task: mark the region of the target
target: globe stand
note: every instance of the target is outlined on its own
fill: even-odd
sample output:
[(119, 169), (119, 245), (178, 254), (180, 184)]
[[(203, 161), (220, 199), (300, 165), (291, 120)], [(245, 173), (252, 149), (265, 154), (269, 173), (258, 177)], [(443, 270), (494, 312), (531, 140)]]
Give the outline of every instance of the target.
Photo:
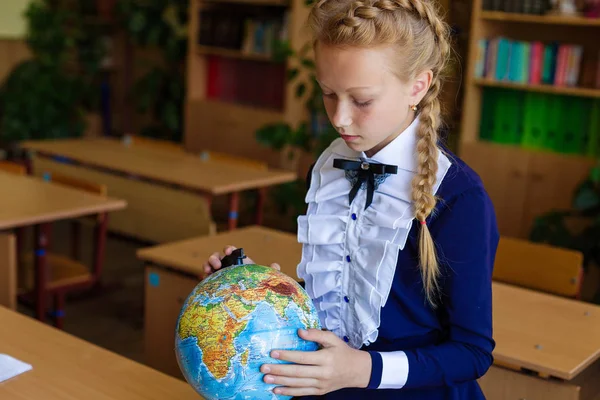
[(235, 250), (230, 254), (231, 255), (226, 256), (221, 259), (221, 264), (222, 264), (221, 268), (223, 268), (231, 266), (235, 266), (244, 264), (243, 260), (248, 257), (244, 254), (243, 248), (239, 248)]

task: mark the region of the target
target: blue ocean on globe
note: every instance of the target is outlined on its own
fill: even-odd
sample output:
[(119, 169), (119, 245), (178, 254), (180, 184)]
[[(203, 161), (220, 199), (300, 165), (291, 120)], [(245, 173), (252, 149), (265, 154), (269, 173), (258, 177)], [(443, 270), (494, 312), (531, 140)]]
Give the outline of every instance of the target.
[(260, 370), (261, 365), (284, 362), (270, 357), (270, 352), (275, 349), (305, 351), (318, 351), (318, 344), (306, 341), (298, 336), (298, 329), (320, 328), (318, 317), (311, 300), (299, 284), (287, 276), (269, 267), (243, 265), (225, 269), (212, 275), (196, 287), (184, 304), (177, 325), (175, 351), (180, 368), (189, 384), (207, 400), (226, 399), (236, 400), (241, 399), (289, 399), (289, 396), (275, 395), (272, 390), (276, 385), (264, 383), (264, 375)]

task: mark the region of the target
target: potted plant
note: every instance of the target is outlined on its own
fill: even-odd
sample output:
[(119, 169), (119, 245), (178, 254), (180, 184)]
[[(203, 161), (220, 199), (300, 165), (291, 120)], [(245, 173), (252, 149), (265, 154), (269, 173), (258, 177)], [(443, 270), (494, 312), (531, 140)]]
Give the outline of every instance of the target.
[[(590, 268), (600, 266), (600, 161), (590, 172), (589, 176), (576, 189), (573, 196), (572, 208), (568, 210), (558, 210), (550, 212), (536, 218), (529, 239), (536, 242), (541, 242), (560, 247), (568, 248), (580, 251), (584, 257), (584, 269), (586, 273), (590, 272)], [(600, 304), (600, 290), (597, 290), (592, 300), (595, 303)], [(597, 286), (600, 282), (592, 282), (592, 285)]]
[(131, 96), (135, 101), (137, 111), (142, 114), (149, 114), (153, 121), (141, 130), (140, 135), (176, 141), (181, 141), (183, 133), (182, 117), (183, 113), (185, 90), (184, 82), (187, 47), (188, 0), (179, 1), (171, 0), (152, 2), (134, 0), (117, 3), (117, 11), (121, 22), (134, 43), (141, 47), (161, 49), (164, 62), (162, 66), (155, 65), (149, 69), (133, 85)]
[(17, 66), (9, 75), (0, 88), (0, 139), (1, 145), (11, 158), (19, 157), (18, 142), (22, 140), (81, 136), (85, 128), (84, 112), (82, 105), (86, 97), (86, 84), (74, 67), (77, 63), (76, 58), (77, 33), (81, 31), (77, 24), (78, 18), (74, 11), (55, 5), (50, 1), (39, 0), (30, 3), (25, 13), (27, 24), (26, 41), (32, 53), (33, 57)]

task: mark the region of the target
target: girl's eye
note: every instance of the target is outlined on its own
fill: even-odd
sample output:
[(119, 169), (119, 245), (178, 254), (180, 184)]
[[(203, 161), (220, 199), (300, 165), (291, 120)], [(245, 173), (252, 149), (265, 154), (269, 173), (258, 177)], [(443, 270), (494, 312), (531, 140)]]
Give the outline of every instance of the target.
[(323, 92), (322, 94), (324, 97), (333, 98), (335, 97), (335, 94), (333, 93), (327, 93)]
[(361, 108), (368, 107), (372, 102), (370, 99), (369, 101), (363, 102), (354, 101), (354, 102), (356, 106)]

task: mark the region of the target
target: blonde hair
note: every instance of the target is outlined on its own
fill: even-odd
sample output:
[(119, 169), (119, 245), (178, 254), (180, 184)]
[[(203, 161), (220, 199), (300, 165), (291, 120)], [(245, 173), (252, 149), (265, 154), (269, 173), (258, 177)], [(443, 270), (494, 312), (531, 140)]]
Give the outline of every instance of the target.
[(309, 24), (314, 36), (314, 44), (321, 43), (326, 45), (356, 47), (373, 47), (383, 45), (393, 45), (398, 48), (395, 73), (403, 82), (408, 82), (424, 71), (431, 70), (433, 74), (430, 87), (420, 103), (418, 117), (420, 121), (417, 137), (418, 170), (412, 182), (412, 197), (415, 208), (415, 217), (421, 224), (419, 239), (419, 253), (421, 274), (427, 299), (432, 306), (436, 307), (436, 300), (439, 295), (439, 281), (440, 270), (433, 240), (425, 221), (435, 208), (437, 200), (432, 191), (436, 181), (438, 149), (438, 130), (442, 124), (439, 96), (442, 86), (441, 76), (450, 56), (451, 49), (448, 26), (440, 17), (432, 1), (424, 0), (319, 0), (312, 8), (309, 18)]

